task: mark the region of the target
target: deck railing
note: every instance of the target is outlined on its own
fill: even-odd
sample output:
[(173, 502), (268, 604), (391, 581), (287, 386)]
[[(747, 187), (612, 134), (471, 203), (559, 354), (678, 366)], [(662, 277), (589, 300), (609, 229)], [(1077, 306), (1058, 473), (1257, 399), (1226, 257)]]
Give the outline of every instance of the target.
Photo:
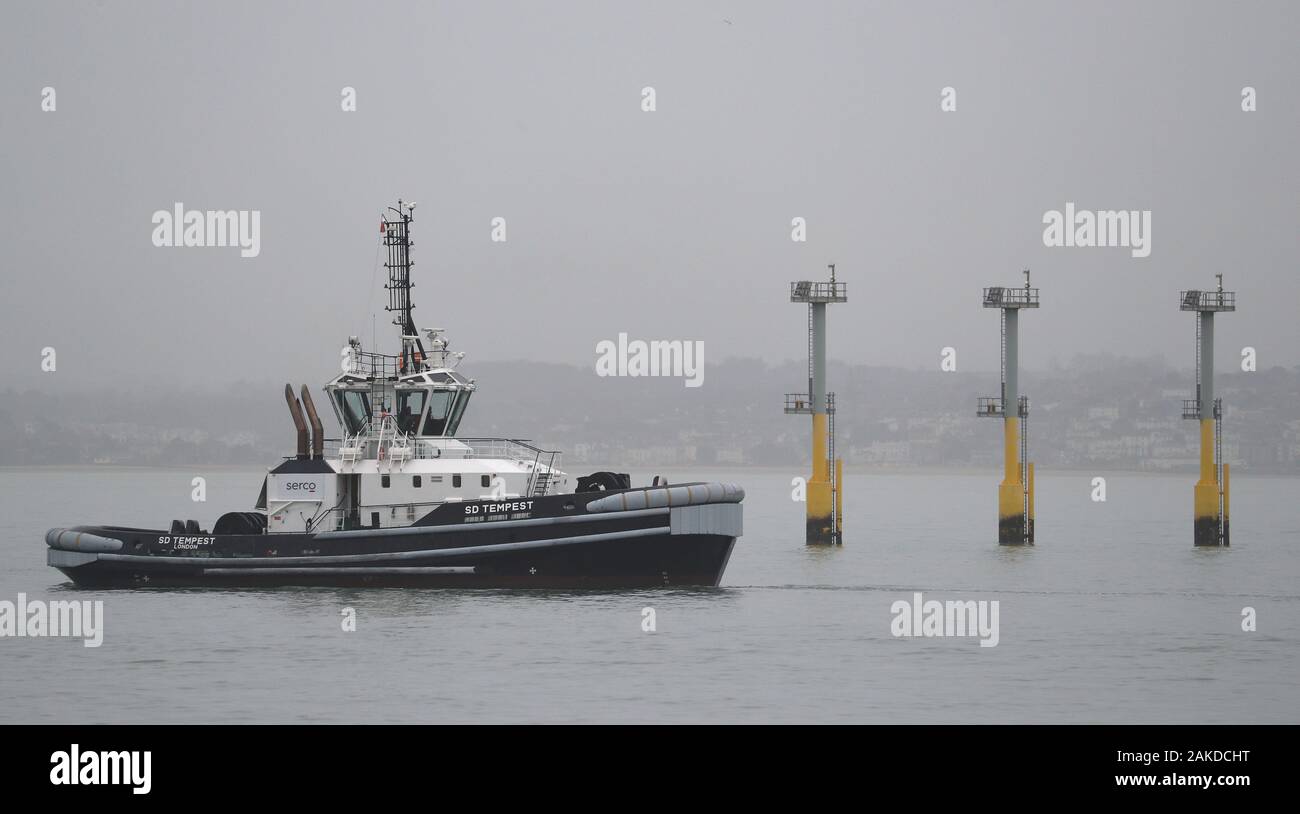
[(985, 287), (983, 295), (983, 303), (985, 307), (995, 308), (1014, 307), (1037, 307), (1039, 303), (1039, 289), (1035, 288), (997, 287)]
[[(1000, 397), (979, 397), (977, 404), (977, 417), (1005, 417), (1004, 400)], [(1020, 396), (1018, 400), (1018, 416), (1022, 418), (1027, 417), (1029, 410), (1029, 400), (1027, 396)]]
[(364, 433), (342, 439), (324, 439), (324, 454), (325, 458), (344, 459), (345, 449), (351, 457), (343, 462), (373, 459), (400, 462), (410, 460), (432, 460), (441, 458), (452, 442), (457, 443), (457, 459), (502, 459), (521, 464), (528, 469), (527, 495), (538, 496), (547, 494), (554, 483), (554, 474), (561, 464), (562, 453), (554, 450), (544, 450), (523, 439), (495, 438), (458, 438), (442, 437), (420, 438), (408, 435), (393, 436), (373, 433)]
[(1207, 290), (1185, 290), (1179, 292), (1179, 300), (1180, 310), (1191, 311), (1235, 311), (1235, 292), (1231, 291)]

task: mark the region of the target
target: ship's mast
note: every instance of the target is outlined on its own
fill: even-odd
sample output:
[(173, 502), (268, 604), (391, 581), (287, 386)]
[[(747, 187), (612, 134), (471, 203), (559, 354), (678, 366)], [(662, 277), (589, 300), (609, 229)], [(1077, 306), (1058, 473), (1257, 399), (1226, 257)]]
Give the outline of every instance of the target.
[(410, 271), (412, 267), (410, 229), (415, 203), (404, 203), (399, 199), (397, 207), (389, 207), (380, 226), (383, 242), (387, 249), (387, 261), (384, 266), (388, 271), (388, 281), (385, 286), (389, 293), (389, 302), (385, 310), (396, 313), (392, 322), (399, 327), (402, 333), (402, 369), (410, 369), (413, 361), (410, 357), (413, 350), (418, 350), (420, 360), (425, 358), (425, 352), (412, 317), (414, 306), (411, 299), (411, 288)]

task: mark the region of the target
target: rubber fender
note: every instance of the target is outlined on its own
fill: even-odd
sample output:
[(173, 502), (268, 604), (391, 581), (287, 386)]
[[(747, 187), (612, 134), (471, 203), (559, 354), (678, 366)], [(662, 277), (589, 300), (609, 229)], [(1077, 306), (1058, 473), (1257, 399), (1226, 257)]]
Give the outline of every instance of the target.
[(716, 503), (741, 503), (745, 495), (743, 488), (731, 483), (710, 482), (685, 485), (654, 487), (622, 492), (593, 500), (586, 505), (587, 512), (606, 512), (636, 510)]
[(61, 528), (53, 528), (46, 532), (45, 538), (48, 546), (55, 549), (70, 551), (93, 552), (113, 552), (121, 550), (123, 546), (123, 541), (87, 532), (82, 532)]

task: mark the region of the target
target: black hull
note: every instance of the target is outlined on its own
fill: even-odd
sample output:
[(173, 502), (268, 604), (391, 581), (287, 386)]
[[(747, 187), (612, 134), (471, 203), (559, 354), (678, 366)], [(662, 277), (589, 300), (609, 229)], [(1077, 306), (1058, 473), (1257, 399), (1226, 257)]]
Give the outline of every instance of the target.
[(676, 586), (717, 586), (722, 576), (736, 538), (713, 535), (665, 535), (496, 554), (438, 558), (435, 565), (418, 560), (399, 566), (367, 566), (343, 565), (228, 567), (218, 559), (206, 565), (175, 565), (157, 557), (155, 562), (98, 560), (74, 567), (56, 566), (78, 586), (87, 588), (198, 587), (267, 588), (293, 586), (445, 588), (634, 588)]
[(736, 502), (612, 510), (586, 506), (609, 493), (539, 498), (528, 502), (528, 510), (489, 515), (497, 521), (477, 522), (483, 513), (470, 514), (471, 503), (446, 506), (409, 527), (315, 533), (173, 536), (164, 531), (101, 526), (54, 529), (47, 536), (50, 563), (82, 588), (182, 588), (203, 587), (266, 588), (294, 586), (365, 587), (594, 589), (719, 585), (741, 527), (741, 506)]

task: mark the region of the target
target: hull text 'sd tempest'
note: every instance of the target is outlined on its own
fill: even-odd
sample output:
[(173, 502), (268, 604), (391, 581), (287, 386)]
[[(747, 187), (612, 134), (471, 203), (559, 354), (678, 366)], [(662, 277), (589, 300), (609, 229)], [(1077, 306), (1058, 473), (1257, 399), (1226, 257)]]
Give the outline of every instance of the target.
[(46, 535), (48, 562), (81, 586), (368, 586), (613, 588), (718, 584), (741, 529), (743, 489), (727, 483), (654, 484), (632, 489), (628, 475), (602, 471), (570, 481), (559, 468), (559, 454), (514, 439), (455, 436), (476, 383), (455, 370), (463, 354), (450, 352), (440, 330), (417, 331), (412, 317), (410, 239), (413, 205), (400, 202), (381, 221), (381, 242), (387, 251), (389, 305), (402, 336), (398, 355), (364, 352), (354, 336), (341, 358), (342, 372), (325, 386), (325, 395), (341, 426), (341, 439), (327, 439), (309, 391), (303, 386), (300, 400), (288, 385), (285, 393), (297, 432), (297, 454), (268, 471), (254, 511), (224, 513), (209, 531), (193, 520), (173, 520), (167, 529), (88, 525), (51, 529)]

